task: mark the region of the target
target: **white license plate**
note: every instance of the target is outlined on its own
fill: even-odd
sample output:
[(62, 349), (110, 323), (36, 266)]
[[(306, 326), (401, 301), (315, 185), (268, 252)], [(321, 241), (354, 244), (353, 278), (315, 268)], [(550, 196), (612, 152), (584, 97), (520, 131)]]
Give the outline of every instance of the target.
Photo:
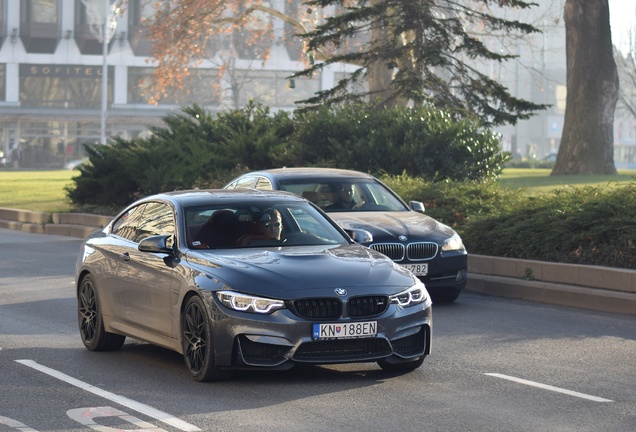
[(366, 337), (377, 335), (377, 321), (372, 321), (368, 322), (341, 323), (335, 324), (313, 324), (313, 330), (312, 337), (314, 340), (321, 339), (340, 339)]
[(403, 264), (402, 266), (412, 272), (414, 275), (419, 276), (426, 276), (428, 272), (428, 266), (427, 262), (422, 264)]

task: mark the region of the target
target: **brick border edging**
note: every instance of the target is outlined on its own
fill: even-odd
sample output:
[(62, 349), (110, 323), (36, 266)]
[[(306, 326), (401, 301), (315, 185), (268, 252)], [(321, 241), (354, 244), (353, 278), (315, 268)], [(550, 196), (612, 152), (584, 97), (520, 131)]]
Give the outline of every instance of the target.
[(636, 294), (636, 270), (625, 269), (597, 266), (558, 263), (532, 260), (496, 257), (480, 255), (468, 255), (469, 274), (480, 274), (520, 279), (528, 281), (545, 282), (567, 285), (571, 285), (630, 293)]
[(534, 301), (538, 302), (593, 310), (603, 312), (636, 315), (636, 294), (627, 292), (569, 285), (540, 281), (531, 281), (506, 277), (478, 274), (469, 274), (466, 290), (493, 296)]
[(4, 208), (0, 208), (0, 228), (3, 228), (38, 234), (43, 234), (60, 235), (84, 238), (94, 231), (107, 225), (113, 217), (82, 213), (59, 213), (37, 212)]
[(466, 289), (472, 291), (494, 296), (521, 299), (606, 312), (636, 315), (636, 270), (559, 263), (478, 255), (469, 255), (468, 265), (469, 273)]

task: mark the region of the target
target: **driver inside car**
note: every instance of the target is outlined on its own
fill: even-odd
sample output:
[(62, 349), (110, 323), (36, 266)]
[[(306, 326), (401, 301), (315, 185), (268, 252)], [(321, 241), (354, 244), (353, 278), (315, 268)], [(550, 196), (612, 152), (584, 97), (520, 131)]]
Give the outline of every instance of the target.
[(238, 244), (240, 246), (269, 245), (273, 245), (280, 242), (282, 231), (282, 220), (280, 212), (274, 209), (267, 209), (259, 220), (252, 225), (247, 233), (239, 239)]
[(362, 203), (357, 203), (354, 199), (354, 190), (352, 184), (342, 184), (336, 186), (335, 191), (335, 199), (334, 203), (330, 205), (325, 208), (326, 211), (337, 210), (343, 210), (356, 209), (361, 207)]

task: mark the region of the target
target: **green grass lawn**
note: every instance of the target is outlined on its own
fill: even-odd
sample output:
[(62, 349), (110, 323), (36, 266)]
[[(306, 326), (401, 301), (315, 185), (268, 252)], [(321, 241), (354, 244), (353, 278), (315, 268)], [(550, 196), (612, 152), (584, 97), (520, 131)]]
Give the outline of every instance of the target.
[(72, 183), (71, 178), (80, 174), (77, 170), (57, 170), (55, 171), (0, 171), (0, 207), (46, 212), (67, 212), (71, 210), (72, 206), (65, 193), (64, 187)]
[[(73, 183), (71, 178), (80, 174), (78, 170), (57, 170), (55, 171), (0, 171), (0, 207), (49, 212), (66, 212), (71, 211), (72, 207), (65, 194), (64, 187)], [(536, 169), (506, 168), (498, 182), (503, 185), (513, 188), (523, 189), (524, 193), (533, 194), (547, 192), (565, 186), (601, 186), (636, 181), (636, 171), (620, 170), (617, 176), (586, 176), (582, 175), (551, 177), (549, 169)]]
[(546, 193), (558, 188), (569, 186), (611, 186), (620, 183), (624, 183), (636, 180), (636, 171), (624, 170), (619, 170), (617, 175), (594, 175), (550, 176), (551, 169), (509, 168), (505, 168), (498, 182), (502, 185), (514, 188), (523, 189), (525, 193), (531, 194)]

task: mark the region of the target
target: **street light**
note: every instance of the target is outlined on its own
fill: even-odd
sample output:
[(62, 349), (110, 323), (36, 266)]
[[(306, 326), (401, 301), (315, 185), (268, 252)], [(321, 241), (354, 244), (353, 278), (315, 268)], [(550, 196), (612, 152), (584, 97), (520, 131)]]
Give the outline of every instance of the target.
[(92, 35), (96, 37), (102, 44), (102, 54), (103, 58), (102, 67), (101, 111), (100, 132), (100, 144), (106, 144), (107, 97), (108, 93), (108, 70), (107, 66), (108, 44), (115, 32), (116, 26), (116, 11), (115, 4), (109, 0), (81, 0), (85, 6), (87, 15), (89, 20), (89, 27)]

